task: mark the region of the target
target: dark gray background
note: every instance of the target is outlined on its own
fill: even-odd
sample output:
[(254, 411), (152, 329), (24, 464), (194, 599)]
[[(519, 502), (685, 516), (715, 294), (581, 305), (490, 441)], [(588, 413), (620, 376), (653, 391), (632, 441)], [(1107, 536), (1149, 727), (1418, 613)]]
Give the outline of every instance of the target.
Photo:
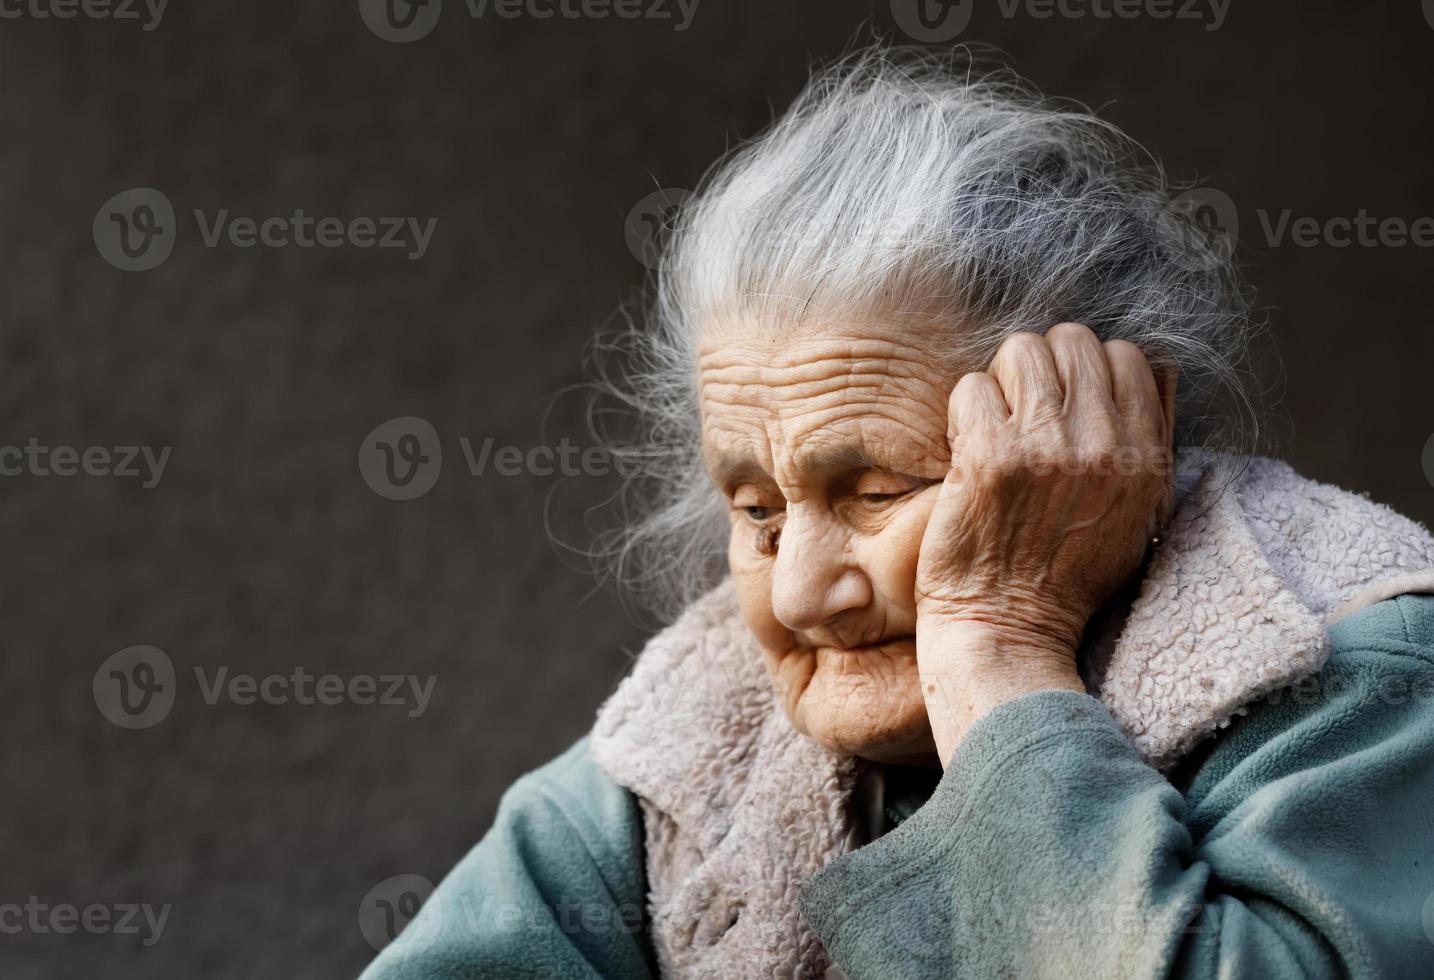
[[(151, 491), (128, 479), (25, 476), (0, 480), (1, 745), (7, 818), (0, 822), (0, 902), (173, 904), (161, 943), (144, 950), (133, 936), (0, 935), (0, 976), (15, 977), (349, 977), (371, 958), (357, 916), (367, 890), (394, 873), (440, 877), (486, 829), (502, 788), (582, 734), (645, 634), (546, 538), (545, 517), (571, 531), (610, 485), (600, 480), (467, 475), (457, 437), (530, 446), (577, 429), (575, 399), (560, 400), (545, 434), (546, 396), (581, 379), (583, 344), (644, 278), (623, 234), (628, 209), (657, 186), (689, 187), (732, 139), (753, 134), (800, 89), (810, 58), (834, 56), (871, 28), (893, 34), (888, 3), (703, 0), (685, 33), (662, 20), (472, 19), (452, 0), (432, 35), (408, 46), (383, 42), (363, 27), (354, 1), (173, 2), (156, 31), (113, 20), (0, 20), (0, 445), (174, 445), (165, 479)], [(1270, 246), (1257, 213), (1414, 218), (1434, 214), (1429, 164), (1434, 34), (1418, 3), (1233, 2), (1219, 31), (1193, 20), (1003, 17), (993, 0), (978, 3), (964, 39), (994, 43), (1045, 91), (1085, 100), (1140, 139), (1178, 175), (1221, 187), (1238, 203), (1248, 271), (1267, 307), (1284, 367), (1265, 354), (1265, 379), (1281, 422), (1275, 450), (1311, 476), (1356, 488), (1429, 523), (1434, 495), (1420, 455), (1433, 430), (1428, 249)], [(191, 209), (252, 215), (437, 216), (437, 234), (422, 262), (382, 251), (201, 247)], [(312, 672), (438, 674), (430, 710), (415, 720), (398, 707), (205, 704), (192, 669), (288, 674), (297, 664)], [(448, 458), (435, 490), (414, 502), (381, 499), (358, 476), (359, 440), (382, 420), (412, 413), (437, 426)], [(135, 185), (161, 188), (181, 214), (175, 253), (153, 272), (121, 273), (98, 256), (90, 225), (105, 199)], [(136, 643), (163, 647), (179, 671), (177, 704), (161, 725), (129, 732), (105, 721), (90, 694), (94, 672), (110, 653)]]

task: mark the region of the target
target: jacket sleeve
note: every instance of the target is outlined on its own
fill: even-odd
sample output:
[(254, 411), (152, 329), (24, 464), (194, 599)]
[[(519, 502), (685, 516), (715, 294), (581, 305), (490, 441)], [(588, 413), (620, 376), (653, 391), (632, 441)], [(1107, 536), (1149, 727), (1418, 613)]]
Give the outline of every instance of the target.
[(1184, 794), (1141, 759), (1099, 700), (1069, 691), (1026, 694), (999, 707), (969, 731), (927, 803), (884, 837), (833, 862), (803, 887), (801, 910), (851, 980), (902, 978), (1216, 978), (1428, 978), (1434, 963), (1434, 597), (1401, 596), (1368, 608), (1331, 628), (1331, 658), (1316, 678), (1254, 705), (1213, 743)]
[(556, 759), (518, 779), (502, 797), (492, 828), (436, 889), (414, 919), (365, 971), (360, 980), (587, 980), (648, 980), (656, 974), (646, 933), (643, 828), (635, 797), (604, 774), (590, 758), (586, 735)]

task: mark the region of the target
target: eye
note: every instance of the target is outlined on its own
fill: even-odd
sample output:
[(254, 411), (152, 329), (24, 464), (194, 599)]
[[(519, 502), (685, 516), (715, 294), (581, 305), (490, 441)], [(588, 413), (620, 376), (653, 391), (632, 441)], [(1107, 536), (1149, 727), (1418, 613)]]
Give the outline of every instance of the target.
[(852, 494), (857, 501), (864, 505), (881, 505), (898, 500), (925, 488), (929, 482), (917, 477), (881, 471), (873, 470), (862, 474), (856, 481), (852, 489)]
[(749, 485), (738, 487), (732, 494), (731, 507), (733, 511), (741, 513), (746, 520), (754, 524), (763, 525), (779, 516), (782, 509), (779, 498), (770, 489)]

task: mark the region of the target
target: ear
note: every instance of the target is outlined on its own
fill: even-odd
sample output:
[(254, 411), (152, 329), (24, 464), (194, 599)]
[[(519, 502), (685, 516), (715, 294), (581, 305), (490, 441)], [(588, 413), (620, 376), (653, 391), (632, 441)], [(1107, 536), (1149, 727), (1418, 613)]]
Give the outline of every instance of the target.
[[(1173, 452), (1173, 440), (1175, 420), (1175, 402), (1179, 373), (1178, 366), (1169, 360), (1152, 361), (1152, 368), (1162, 409), (1164, 446)], [(1174, 506), (1174, 472), (1173, 465), (1155, 518), (1157, 527), (1162, 527), (1172, 514)]]
[(1178, 366), (1164, 359), (1152, 362), (1152, 367), (1161, 403), (1164, 422), (1164, 444), (1168, 447), (1172, 446), (1175, 423), (1175, 402), (1179, 373)]

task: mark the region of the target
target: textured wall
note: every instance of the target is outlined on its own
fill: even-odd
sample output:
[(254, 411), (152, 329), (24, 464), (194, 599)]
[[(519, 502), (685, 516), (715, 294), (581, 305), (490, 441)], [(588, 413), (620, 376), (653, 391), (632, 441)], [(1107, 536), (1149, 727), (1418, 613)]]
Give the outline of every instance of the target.
[[(0, 18), (0, 446), (174, 447), (156, 487), (125, 477), (25, 475), (0, 479), (1, 749), (8, 818), (0, 822), (0, 902), (172, 906), (160, 942), (146, 949), (137, 935), (28, 929), (0, 937), (0, 976), (25, 977), (345, 977), (370, 959), (358, 912), (371, 887), (400, 872), (438, 878), (483, 833), (504, 786), (582, 734), (644, 635), (545, 536), (545, 520), (573, 532), (610, 484), (595, 478), (468, 476), (457, 438), (532, 446), (576, 430), (576, 401), (560, 398), (545, 431), (546, 397), (581, 378), (582, 344), (644, 276), (623, 234), (628, 209), (657, 186), (689, 186), (733, 137), (751, 134), (799, 89), (810, 57), (835, 55), (870, 25), (893, 30), (889, 3), (702, 0), (685, 31), (663, 20), (472, 17), (454, 0), (422, 41), (389, 44), (366, 28), (354, 0), (173, 4), (153, 31), (132, 20)], [(1338, 5), (1232, 1), (1219, 21), (1042, 17), (1022, 3), (1008, 19), (995, 1), (978, 4), (963, 38), (994, 43), (1043, 88), (1100, 107), (1186, 178), (1200, 178), (1229, 193), (1285, 366), (1266, 359), (1283, 454), (1310, 475), (1346, 484), (1430, 522), (1434, 498), (1420, 455), (1433, 430), (1428, 248), (1274, 244), (1258, 217), (1434, 216), (1428, 168), (1434, 34), (1416, 3)], [(191, 213), (282, 217), (301, 207), (310, 216), (438, 218), (422, 260), (384, 249), (206, 246)], [(207, 703), (194, 670), (235, 674), (438, 675), (425, 712), (394, 706)], [(385, 418), (423, 416), (443, 439), (444, 469), (431, 492), (405, 503), (382, 498), (359, 477), (359, 441)], [(101, 258), (91, 228), (104, 201), (129, 187), (159, 188), (177, 211), (172, 255), (151, 271), (123, 272)], [(173, 706), (158, 725), (130, 731), (105, 720), (91, 685), (109, 655), (138, 643), (162, 648), (176, 672)]]

